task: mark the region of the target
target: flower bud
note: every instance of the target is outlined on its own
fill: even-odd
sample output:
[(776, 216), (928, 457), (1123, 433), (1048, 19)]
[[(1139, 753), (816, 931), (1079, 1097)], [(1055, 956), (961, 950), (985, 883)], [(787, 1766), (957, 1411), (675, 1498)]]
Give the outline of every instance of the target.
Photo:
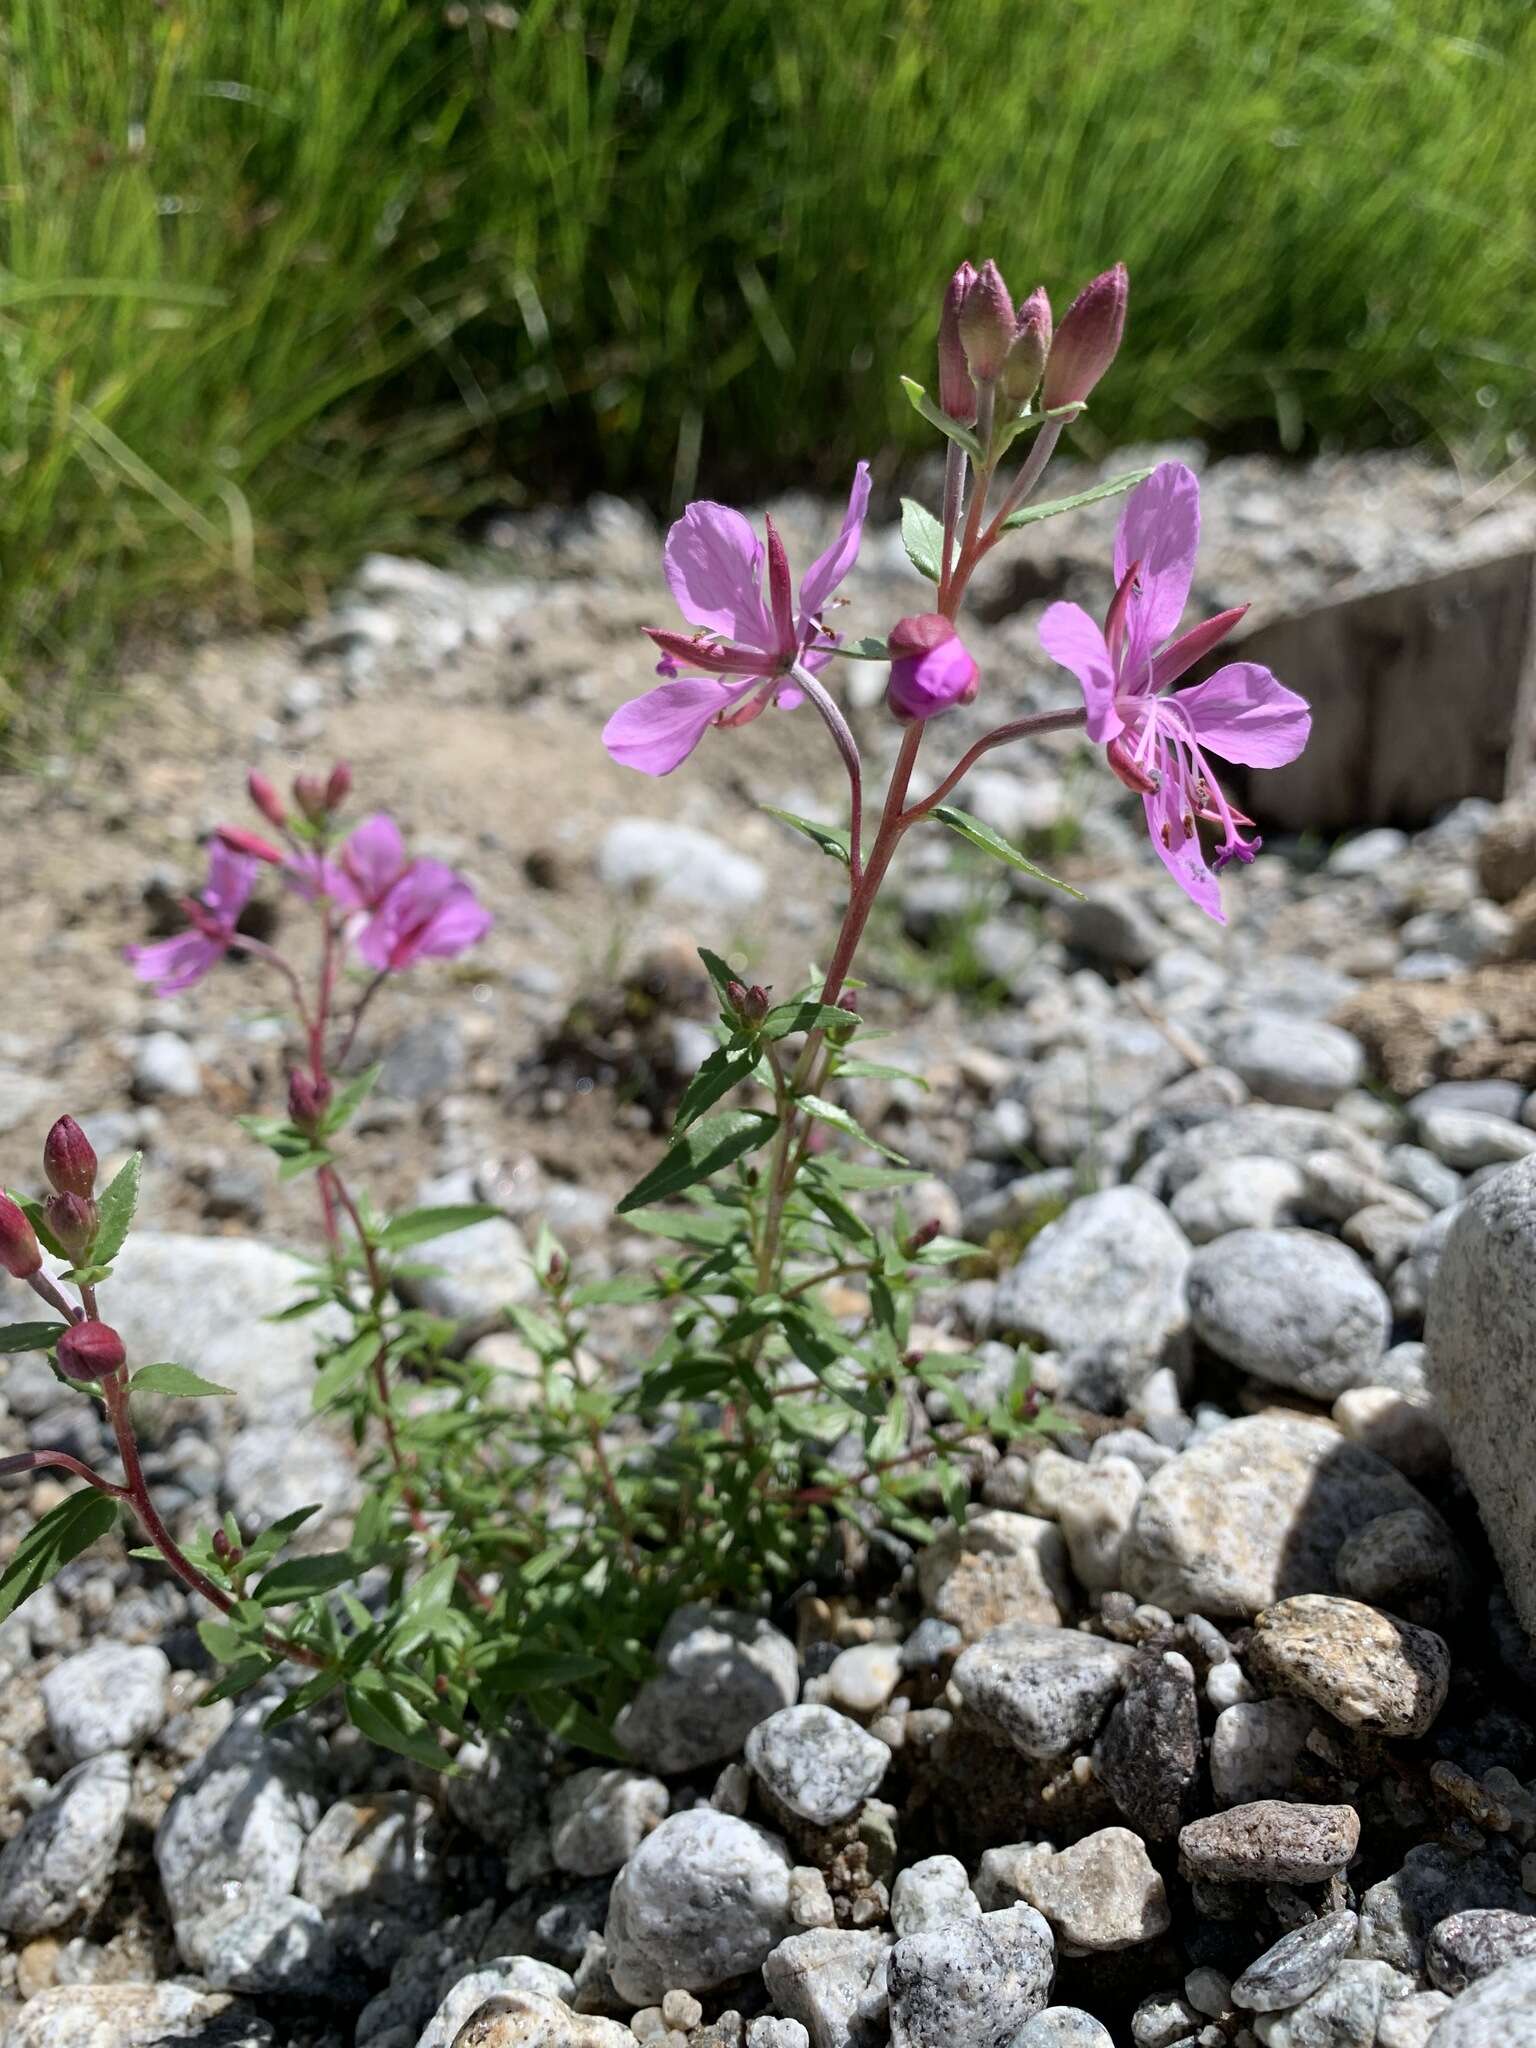
[(929, 1218), (910, 1235), (902, 1248), (905, 1256), (913, 1257), (939, 1236), (942, 1228), (940, 1218)]
[(748, 986), (734, 979), (727, 984), (727, 996), (739, 1021), (751, 1029), (762, 1023), (770, 1007), (769, 992), (759, 985)]
[(1050, 303), (1044, 287), (1038, 287), (1021, 306), (1013, 338), (1001, 375), (1001, 388), (1008, 401), (1020, 406), (1027, 405), (1039, 385), (1050, 349), (1052, 336), (1052, 317)]
[(89, 1251), (98, 1230), (99, 1214), (95, 1200), (69, 1192), (52, 1194), (44, 1204), (44, 1216), (48, 1230), (64, 1254), (78, 1264)]
[(333, 1092), (329, 1079), (323, 1076), (318, 1080), (300, 1070), (290, 1073), (288, 1088), (288, 1109), (290, 1121), (302, 1131), (313, 1135), (329, 1107)]
[(892, 656), (886, 708), (902, 723), (924, 720), (971, 701), (976, 692), (979, 670), (949, 619), (939, 614), (926, 614), (901, 619), (887, 637)]
[(938, 338), (938, 404), (948, 416), (966, 425), (972, 424), (976, 416), (976, 396), (960, 332), (960, 311), (976, 277), (974, 266), (964, 261), (956, 270), (946, 290), (941, 310)]
[(35, 1231), (20, 1207), (8, 1196), (0, 1195), (0, 1265), (13, 1278), (26, 1280), (42, 1268), (42, 1255)]
[(1045, 372), (1043, 401), (1046, 411), (1085, 400), (1112, 364), (1123, 336), (1128, 296), (1128, 277), (1124, 264), (1118, 264), (1090, 282), (1070, 305), (1055, 335)]
[(283, 829), (287, 823), (287, 811), (277, 790), (269, 778), (253, 768), (247, 777), (247, 790), (254, 807), (277, 829)]
[(326, 781), (325, 797), (328, 809), (333, 811), (340, 808), (351, 791), (352, 775), (349, 765), (344, 761), (335, 763)]
[(231, 851), (273, 865), (283, 866), (286, 857), (283, 851), (259, 835), (243, 827), (222, 825), (216, 828), (214, 836)]
[(306, 818), (312, 823), (322, 822), (328, 813), (327, 781), (311, 773), (298, 773), (293, 784), (293, 793), (295, 801)]
[(97, 1155), (79, 1124), (66, 1114), (55, 1121), (45, 1141), (43, 1153), (44, 1172), (51, 1186), (58, 1192), (88, 1197), (93, 1193), (98, 1167)]
[(126, 1350), (123, 1340), (115, 1330), (98, 1321), (85, 1321), (70, 1326), (58, 1340), (56, 1358), (60, 1370), (70, 1379), (84, 1381), (105, 1379), (119, 1371), (126, 1361)]
[(995, 263), (989, 260), (982, 265), (967, 292), (959, 313), (959, 333), (971, 375), (980, 383), (997, 379), (1012, 342), (1016, 324), (1014, 308), (1005, 282)]

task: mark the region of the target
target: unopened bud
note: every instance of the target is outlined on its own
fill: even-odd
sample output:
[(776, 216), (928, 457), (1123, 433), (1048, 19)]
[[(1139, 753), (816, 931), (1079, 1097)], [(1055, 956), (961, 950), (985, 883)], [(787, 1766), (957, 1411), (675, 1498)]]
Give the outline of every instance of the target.
[(214, 836), (231, 851), (273, 865), (282, 866), (286, 859), (284, 852), (259, 835), (243, 827), (222, 825), (217, 828)]
[(59, 1339), (56, 1354), (59, 1369), (70, 1379), (85, 1381), (107, 1379), (122, 1368), (126, 1360), (126, 1350), (123, 1340), (115, 1330), (98, 1321), (86, 1321), (70, 1326)]
[(287, 811), (278, 792), (271, 780), (259, 771), (253, 769), (248, 773), (247, 784), (248, 794), (255, 808), (276, 828), (283, 829), (287, 823)]
[(79, 1124), (72, 1117), (66, 1115), (57, 1119), (47, 1135), (43, 1150), (44, 1172), (51, 1186), (58, 1192), (88, 1197), (93, 1193), (98, 1167), (97, 1155)]
[(1013, 339), (1001, 374), (1001, 386), (1004, 396), (1015, 405), (1026, 406), (1039, 385), (1051, 347), (1052, 321), (1050, 302), (1044, 287), (1037, 287), (1020, 308)]
[(239, 1565), (245, 1553), (241, 1546), (231, 1541), (226, 1531), (221, 1528), (215, 1531), (211, 1540), (212, 1548), (216, 1557), (227, 1566)]
[(325, 795), (328, 809), (334, 811), (343, 805), (352, 788), (352, 773), (347, 762), (336, 762), (327, 779)]
[(42, 1265), (41, 1250), (33, 1227), (20, 1207), (8, 1196), (0, 1195), (0, 1266), (15, 1279), (27, 1279), (40, 1270)]
[(1046, 410), (1085, 401), (1114, 361), (1123, 337), (1128, 297), (1128, 275), (1122, 263), (1090, 281), (1068, 309), (1055, 333), (1045, 373), (1043, 398)]
[(299, 808), (310, 822), (319, 823), (326, 817), (328, 810), (327, 790), (328, 782), (314, 774), (301, 772), (295, 778), (293, 785), (293, 796)]
[(854, 1015), (859, 1014), (859, 1002), (857, 990), (847, 989), (839, 996), (836, 1007)]
[(1013, 304), (1005, 282), (995, 263), (989, 260), (981, 266), (966, 295), (959, 316), (959, 333), (971, 375), (979, 382), (990, 382), (998, 377), (1013, 339), (1016, 322)]
[(975, 698), (980, 670), (948, 618), (936, 613), (900, 619), (888, 635), (891, 663), (886, 700), (889, 711), (903, 724), (934, 717)]
[(936, 1218), (930, 1218), (908, 1237), (903, 1248), (905, 1255), (909, 1257), (914, 1256), (941, 1234), (941, 1221)]
[(967, 261), (957, 268), (947, 287), (941, 309), (938, 338), (938, 404), (949, 417), (969, 426), (976, 416), (976, 396), (960, 332), (960, 311), (976, 278), (975, 267)]
[(95, 1238), (99, 1223), (98, 1209), (94, 1200), (71, 1193), (55, 1193), (45, 1201), (43, 1215), (49, 1232), (64, 1254), (78, 1264), (88, 1252)]
[(740, 1021), (749, 1027), (754, 1027), (764, 1020), (770, 1007), (769, 993), (759, 985), (748, 986), (736, 979), (727, 983), (727, 995), (732, 1007)]
[(329, 1107), (333, 1092), (329, 1079), (323, 1075), (317, 1079), (299, 1069), (290, 1074), (288, 1088), (288, 1108), (290, 1121), (300, 1130), (313, 1134)]

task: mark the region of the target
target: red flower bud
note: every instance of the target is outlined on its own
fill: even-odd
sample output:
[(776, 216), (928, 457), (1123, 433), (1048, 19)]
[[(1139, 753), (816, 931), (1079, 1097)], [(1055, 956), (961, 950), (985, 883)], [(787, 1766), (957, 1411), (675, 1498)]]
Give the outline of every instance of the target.
[(1050, 349), (1052, 337), (1052, 317), (1049, 299), (1044, 287), (1038, 287), (1021, 306), (1013, 340), (1001, 374), (1001, 387), (1006, 398), (1019, 406), (1026, 405), (1039, 385)]
[(946, 290), (941, 309), (938, 338), (938, 404), (948, 416), (969, 426), (976, 416), (976, 396), (961, 337), (959, 321), (961, 308), (977, 276), (972, 264), (964, 261), (956, 270)]
[(906, 1256), (914, 1256), (941, 1234), (941, 1221), (936, 1218), (930, 1218), (908, 1237), (903, 1249)]
[(340, 808), (349, 794), (352, 786), (352, 774), (347, 762), (338, 762), (333, 767), (326, 782), (326, 801), (328, 809), (333, 811)]
[(0, 1266), (15, 1279), (27, 1279), (42, 1268), (42, 1255), (35, 1231), (20, 1207), (8, 1196), (0, 1195)]
[(44, 1216), (48, 1230), (61, 1249), (72, 1261), (79, 1263), (89, 1250), (98, 1230), (99, 1214), (94, 1200), (72, 1193), (54, 1193), (44, 1203)]
[(299, 808), (312, 823), (320, 823), (328, 813), (327, 782), (314, 774), (300, 773), (295, 778), (293, 785), (294, 798)]
[(44, 1144), (43, 1161), (45, 1174), (52, 1187), (59, 1192), (88, 1197), (93, 1193), (98, 1167), (97, 1155), (79, 1124), (66, 1114), (57, 1120), (50, 1130)]
[(900, 722), (908, 723), (937, 715), (975, 698), (979, 676), (978, 667), (948, 618), (936, 613), (902, 618), (891, 630), (887, 640), (892, 659), (886, 700), (888, 709)]
[(990, 382), (998, 377), (1014, 336), (1016, 322), (1014, 308), (1005, 282), (995, 263), (989, 260), (982, 265), (968, 291), (959, 313), (959, 333), (971, 375), (979, 382)]
[(261, 836), (243, 827), (223, 825), (216, 828), (215, 837), (232, 852), (251, 857), (269, 864), (282, 866), (286, 858), (283, 852)]
[(748, 986), (737, 979), (727, 982), (727, 998), (739, 1021), (751, 1028), (762, 1022), (770, 1006), (768, 992), (759, 985)]
[(126, 1362), (126, 1350), (123, 1340), (116, 1331), (101, 1322), (87, 1321), (70, 1326), (59, 1339), (56, 1354), (59, 1369), (69, 1378), (77, 1380), (99, 1380), (112, 1377)]
[(286, 827), (288, 814), (280, 796), (273, 783), (261, 772), (254, 769), (249, 772), (247, 780), (247, 790), (253, 805), (273, 826), (280, 830)]
[(288, 1088), (288, 1109), (291, 1122), (302, 1131), (313, 1134), (329, 1107), (333, 1092), (329, 1079), (323, 1076), (318, 1081), (304, 1072), (297, 1070), (290, 1074)]
[(1043, 401), (1046, 411), (1085, 400), (1114, 361), (1123, 337), (1128, 297), (1128, 276), (1124, 264), (1119, 264), (1092, 280), (1073, 301), (1056, 332), (1045, 371)]

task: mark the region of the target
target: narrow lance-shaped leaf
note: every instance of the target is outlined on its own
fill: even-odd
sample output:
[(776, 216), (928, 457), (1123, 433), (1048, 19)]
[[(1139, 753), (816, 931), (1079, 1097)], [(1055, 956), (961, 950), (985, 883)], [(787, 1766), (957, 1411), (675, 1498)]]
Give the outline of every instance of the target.
[(98, 1208), (99, 1226), (91, 1248), (92, 1264), (99, 1267), (110, 1266), (126, 1239), (138, 1198), (143, 1155), (135, 1153), (120, 1170), (100, 1197)]
[(869, 661), (890, 661), (890, 651), (886, 642), (878, 637), (865, 635), (851, 640), (835, 641), (829, 639), (818, 643), (818, 650), (832, 653), (844, 658)]
[(900, 381), (908, 400), (921, 417), (962, 448), (978, 465), (982, 459), (982, 450), (975, 434), (962, 424), (946, 415), (921, 386), (911, 379), (903, 376)]
[(35, 1350), (50, 1350), (67, 1326), (57, 1322), (21, 1322), (0, 1327), (0, 1354), (10, 1354)]
[(901, 529), (903, 544), (910, 560), (919, 573), (935, 583), (941, 580), (943, 548), (943, 529), (941, 523), (918, 502), (904, 497), (901, 501)]
[(1013, 530), (1125, 493), (1152, 475), (1152, 468), (1142, 468), (1121, 475), (1064, 498), (1037, 505), (1028, 505), (1011, 514), (1003, 523), (1003, 530)]
[(24, 1535), (0, 1578), (0, 1622), (4, 1621), (18, 1606), (110, 1529), (116, 1518), (116, 1502), (91, 1487), (71, 1495), (43, 1515)]
[(147, 1365), (133, 1374), (130, 1384), (131, 1392), (147, 1392), (176, 1397), (232, 1397), (233, 1390), (204, 1379), (187, 1368), (175, 1363), (165, 1362)]
[(827, 1124), (896, 1162), (904, 1164), (903, 1155), (869, 1135), (861, 1127), (849, 1112), (823, 1098), (813, 1095), (805, 1095), (797, 1098), (798, 1106), (814, 1119)]
[(677, 1194), (767, 1142), (779, 1127), (775, 1116), (735, 1110), (702, 1120), (675, 1141), (661, 1161), (617, 1203), (617, 1213), (625, 1213)]
[(826, 826), (772, 805), (761, 805), (762, 809), (812, 841), (824, 853), (837, 860), (846, 867), (850, 864), (849, 833), (847, 829)]
[(500, 1216), (501, 1210), (490, 1204), (467, 1203), (419, 1209), (405, 1212), (391, 1220), (379, 1233), (378, 1242), (384, 1249), (396, 1250), (427, 1242)]
[(1053, 876), (1029, 860), (991, 827), (979, 819), (953, 805), (945, 804), (936, 807), (932, 815), (976, 847), (1079, 900), (1083, 900), (1082, 892)]
[(755, 1046), (719, 1047), (705, 1059), (693, 1076), (678, 1105), (674, 1123), (675, 1132), (683, 1132), (726, 1094), (750, 1077), (758, 1064), (759, 1056)]

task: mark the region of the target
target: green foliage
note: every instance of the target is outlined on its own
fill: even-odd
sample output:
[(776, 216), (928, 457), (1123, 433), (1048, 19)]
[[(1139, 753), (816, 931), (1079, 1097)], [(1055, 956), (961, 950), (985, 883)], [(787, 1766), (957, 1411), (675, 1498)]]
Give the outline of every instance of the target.
[[(1093, 450), (1124, 434), (1366, 442), (1430, 433), (1499, 457), (1530, 420), (1535, 317), (1525, 283), (1532, 229), (1536, 14), (1507, 0), (1170, 0), (1132, 9), (1115, 0), (843, 0), (843, 5), (527, 0), (514, 29), (425, 0), (275, 0), (258, 7), (111, 0), (12, 0), (0, 29), (8, 117), (0, 136), (0, 361), (6, 488), (0, 496), (0, 670), (17, 690), (23, 662), (87, 671), (125, 607), (213, 590), (245, 610), (299, 611), (308, 579), (335, 575), (365, 547), (435, 547), (471, 503), (548, 479), (644, 490), (660, 506), (694, 487), (846, 476), (852, 458), (922, 433), (891, 368), (926, 379), (944, 270), (963, 255), (997, 254), (1018, 294), (1044, 278), (1058, 299), (1117, 255), (1131, 266), (1133, 365), (1105, 380), (1075, 436)], [(58, 687), (31, 698), (38, 718), (75, 715), (79, 698)]]
[(69, 1496), (41, 1517), (24, 1536), (0, 1577), (0, 1621), (4, 1621), (20, 1604), (111, 1528), (118, 1516), (115, 1502), (89, 1487)]

